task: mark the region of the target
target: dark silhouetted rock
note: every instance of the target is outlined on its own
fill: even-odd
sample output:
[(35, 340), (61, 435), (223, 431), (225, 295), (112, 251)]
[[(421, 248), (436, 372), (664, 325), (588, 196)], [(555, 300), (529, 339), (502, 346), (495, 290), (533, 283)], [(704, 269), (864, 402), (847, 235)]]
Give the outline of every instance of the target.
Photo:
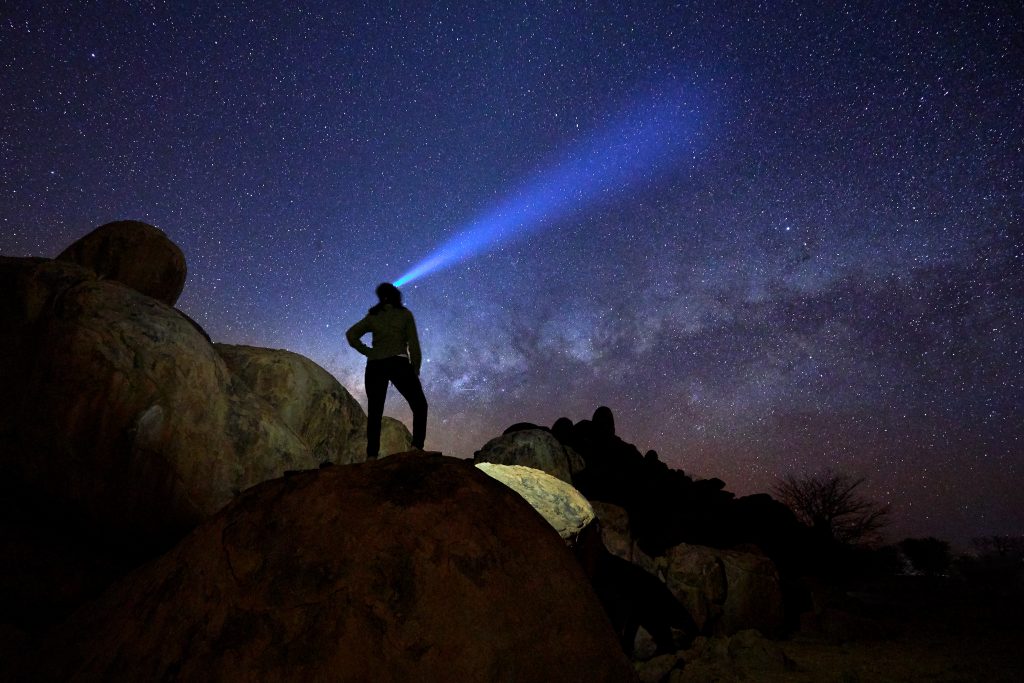
[(635, 545), (631, 534), (628, 513), (623, 507), (595, 500), (592, 505), (600, 524), (601, 536), (604, 545), (613, 555), (632, 562), (634, 558)]
[(502, 435), (506, 435), (517, 431), (536, 430), (551, 431), (546, 427), (527, 422), (519, 422), (521, 423), (516, 423), (510, 426), (503, 431)]
[(551, 432), (559, 441), (579, 453), (586, 467), (574, 475), (573, 484), (590, 500), (610, 503), (625, 509), (629, 515), (632, 536), (639, 548), (649, 556), (663, 555), (670, 547), (683, 543), (729, 548), (742, 544), (755, 544), (773, 559), (783, 572), (792, 570), (798, 576), (807, 537), (791, 510), (764, 494), (736, 499), (721, 479), (694, 480), (681, 470), (669, 468), (652, 449), (641, 455), (639, 449), (614, 435), (614, 419), (609, 409), (603, 407), (596, 410), (592, 420), (582, 420), (574, 425), (566, 418), (561, 418)]
[(568, 483), (572, 483), (574, 474), (583, 468), (583, 460), (573, 451), (565, 447), (546, 430), (535, 429), (508, 433), (490, 440), (475, 454), (474, 461), (510, 465), (520, 465), (541, 470)]
[(201, 526), (168, 554), (134, 573), (63, 625), (41, 654), (35, 676), (55, 680), (354, 681), (627, 681), (635, 679), (581, 570), (556, 533), (519, 495), (461, 460), (404, 453), (376, 462), (296, 474), (255, 487)]
[[(612, 520), (608, 529), (602, 528), (607, 544), (621, 557), (627, 558), (632, 547), (632, 561), (649, 571), (657, 572), (652, 563), (677, 545), (685, 544), (725, 549), (755, 546), (774, 562), (783, 591), (787, 628), (797, 628), (800, 614), (806, 609), (807, 596), (798, 579), (815, 564), (820, 552), (809, 545), (807, 532), (788, 508), (764, 493), (736, 499), (721, 479), (694, 480), (681, 470), (671, 469), (651, 450), (642, 455), (638, 448), (614, 435), (614, 419), (609, 409), (602, 407), (595, 411), (593, 418), (573, 424), (568, 418), (559, 418), (551, 432), (562, 444), (575, 450), (585, 460), (585, 468), (573, 476), (573, 485), (591, 501), (613, 505), (625, 511), (629, 522), (629, 542)], [(690, 606), (699, 622), (718, 619), (691, 600)], [(774, 619), (765, 630), (774, 634)]]
[(83, 282), (96, 280), (95, 274), (81, 266), (38, 258), (16, 258), (0, 256), (0, 436), (15, 426), (16, 420), (13, 410), (23, 400), (19, 393), (28, 390), (26, 384), (32, 372), (32, 357), (39, 342), (36, 328), (41, 316), (51, 308), (57, 295), (67, 289)]
[(591, 421), (596, 434), (600, 438), (604, 438), (609, 439), (615, 436), (615, 427), (614, 418), (611, 409), (605, 406), (600, 406), (595, 410)]
[(685, 606), (679, 601), (660, 579), (634, 564), (613, 555), (605, 551), (598, 556), (592, 585), (605, 608), (620, 640), (620, 644), (626, 654), (631, 654), (639, 627), (644, 628), (654, 639), (658, 653), (673, 652), (678, 646), (673, 635), (673, 628), (681, 632), (681, 638), (687, 643), (698, 634), (698, 629)]
[(535, 468), (513, 465), (503, 465), (486, 462), (480, 462), (475, 465), (485, 473), (520, 494), (569, 544), (573, 544), (585, 528), (595, 520), (594, 510), (588, 500), (568, 483)]
[[(0, 485), (0, 622), (34, 634), (63, 619), (85, 600), (96, 596), (115, 578), (127, 570), (112, 561), (112, 553), (96, 541), (87, 525), (54, 502), (21, 490), (17, 482), (3, 481)], [(0, 680), (16, 680), (4, 674), (0, 665)], [(4, 658), (4, 650), (0, 644), (0, 663)]]
[(56, 259), (85, 266), (104, 279), (114, 280), (173, 307), (182, 291), (186, 277), (186, 263), (182, 251), (159, 229), (140, 221), (117, 221), (101, 226), (72, 244), (59, 255)]
[(633, 540), (630, 533), (628, 513), (623, 507), (600, 501), (594, 501), (592, 505), (600, 522), (602, 539), (606, 548), (614, 555), (631, 561)]
[(366, 416), (359, 404), (331, 374), (308, 358), (290, 351), (221, 344), (215, 344), (215, 348), (233, 374), (240, 378), (254, 393), (274, 408), (277, 416), (307, 444), (318, 463), (328, 461), (339, 465), (365, 461), (365, 440)]
[(634, 536), (640, 548), (648, 555), (658, 555), (682, 541), (712, 543), (723, 536), (721, 529), (724, 506), (732, 499), (733, 495), (722, 491), (718, 481), (695, 482), (680, 471), (670, 469), (656, 457), (644, 457), (635, 446), (614, 435), (614, 420), (609, 409), (602, 407), (595, 411), (594, 420), (582, 420), (570, 428), (564, 424), (558, 429), (556, 435), (564, 445), (572, 448), (582, 456), (586, 467), (574, 476), (573, 483), (590, 500), (607, 502), (623, 507), (628, 511)]
[(551, 432), (563, 445), (568, 443), (572, 436), (573, 423), (568, 417), (562, 417), (557, 419), (551, 428)]

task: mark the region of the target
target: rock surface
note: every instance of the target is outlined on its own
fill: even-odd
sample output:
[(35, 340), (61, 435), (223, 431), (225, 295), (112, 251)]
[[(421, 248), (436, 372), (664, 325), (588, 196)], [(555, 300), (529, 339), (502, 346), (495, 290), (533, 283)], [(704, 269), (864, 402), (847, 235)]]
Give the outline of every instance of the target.
[(253, 392), (271, 406), (282, 421), (303, 440), (318, 463), (329, 461), (339, 465), (365, 461), (365, 438), (366, 416), (358, 402), (331, 374), (308, 358), (294, 352), (238, 345), (214, 344), (215, 348), (233, 374), (240, 378)]
[(6, 259), (0, 263), (0, 280), (6, 285), (0, 312), (5, 333), (0, 339), (0, 452), (8, 478), (59, 504), (70, 504), (69, 514), (79, 515), (126, 544), (181, 534), (228, 502), (239, 491), (289, 470), (317, 466), (304, 443), (230, 371), (205, 338), (173, 308), (116, 282), (98, 280), (86, 270), (65, 263), (24, 259)]
[(745, 681), (781, 681), (792, 680), (796, 666), (776, 643), (766, 639), (756, 630), (742, 630), (731, 637), (698, 638), (690, 649), (683, 653), (684, 665), (671, 670), (667, 678), (671, 683), (705, 683), (710, 680), (725, 683)]
[(661, 654), (638, 662), (634, 665), (641, 683), (661, 683), (669, 674), (672, 670), (681, 664), (680, 659), (680, 655), (673, 653), (671, 654)]
[[(412, 449), (412, 437), (411, 433), (404, 423), (393, 417), (383, 416), (382, 421), (379, 457), (383, 458), (393, 454), (405, 452)], [(361, 438), (357, 441), (361, 456), (360, 461), (364, 461), (366, 441), (365, 426)]]
[(459, 459), (403, 454), (376, 462), (297, 474), (256, 486), (196, 530), (171, 552), (135, 573), (65, 623), (41, 654), (32, 676), (55, 680), (366, 681), (629, 681), (635, 678), (577, 562), (549, 526), (515, 493)]
[(733, 551), (721, 551), (725, 569), (728, 594), (725, 601), (721, 625), (723, 633), (730, 634), (745, 630), (756, 630), (770, 637), (781, 636), (785, 622), (784, 604), (778, 571), (770, 559), (761, 554)]
[(759, 554), (682, 544), (673, 548), (664, 556), (655, 559), (657, 573), (662, 576), (671, 591), (687, 609), (702, 630), (718, 634), (730, 634), (747, 629), (757, 629), (764, 633), (775, 635), (780, 633), (784, 624), (783, 601), (778, 572), (769, 558)]
[[(306, 443), (318, 463), (350, 464), (364, 462), (366, 458), (366, 415), (359, 403), (335, 377), (313, 361), (294, 352), (239, 345), (215, 344), (217, 350), (232, 372), (245, 382), (254, 393), (273, 407), (277, 415)], [(413, 436), (400, 420), (386, 416), (382, 419), (380, 457), (411, 450)]]
[(102, 278), (116, 281), (169, 305), (173, 306), (182, 292), (187, 274), (185, 258), (181, 250), (158, 228), (142, 222), (129, 220), (107, 223), (81, 238), (58, 255), (57, 259), (81, 265), (90, 269)]
[(509, 487), (523, 497), (559, 534), (561, 538), (571, 543), (575, 541), (583, 530), (595, 520), (595, 512), (586, 498), (570, 485), (542, 471), (529, 467), (482, 462), (475, 465), (484, 473)]
[(582, 458), (571, 449), (563, 446), (549, 431), (541, 429), (526, 429), (511, 432), (490, 440), (474, 455), (474, 462), (487, 462), (506, 465), (519, 465), (538, 469), (571, 484), (573, 474), (582, 470), (584, 466)]
[(601, 536), (605, 546), (613, 555), (629, 561), (634, 561), (634, 542), (631, 536), (628, 513), (623, 507), (600, 501), (593, 501), (592, 505), (601, 527)]

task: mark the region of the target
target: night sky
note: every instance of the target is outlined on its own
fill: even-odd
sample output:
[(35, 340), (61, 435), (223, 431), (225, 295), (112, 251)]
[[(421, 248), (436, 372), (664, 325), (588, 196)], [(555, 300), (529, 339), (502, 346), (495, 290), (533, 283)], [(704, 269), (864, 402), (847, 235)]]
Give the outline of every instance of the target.
[[(523, 198), (522, 188), (546, 183), (546, 197), (570, 197), (563, 209), (512, 220), (499, 242), (478, 241), (471, 253), (402, 287), (425, 347), (422, 378), (431, 409), (426, 448), (466, 457), (513, 422), (587, 418), (602, 403), (614, 410), (619, 436), (698, 477), (720, 477), (737, 494), (767, 491), (779, 476), (834, 469), (867, 478), (865, 493), (894, 507), (890, 537), (935, 535), (965, 546), (973, 536), (1024, 533), (1024, 308), (1022, 214), (1024, 195), (1024, 13), (1019, 3), (864, 2), (570, 3), (550, 0), (536, 3), (250, 3), (71, 3), (5, 2), (0, 16), (0, 254), (53, 256), (93, 227), (117, 219), (140, 219), (163, 229), (185, 252), (190, 273), (179, 306), (219, 341), (297, 350), (330, 370), (363, 405), (362, 357), (346, 345), (343, 332), (373, 305), (376, 283), (395, 280), (445, 244)], [(566, 167), (603, 147), (635, 148), (628, 113), (645, 101), (671, 110), (657, 127), (660, 161), (646, 165), (627, 155), (584, 161), (570, 181)], [(386, 411), (409, 422), (408, 410), (392, 388)]]

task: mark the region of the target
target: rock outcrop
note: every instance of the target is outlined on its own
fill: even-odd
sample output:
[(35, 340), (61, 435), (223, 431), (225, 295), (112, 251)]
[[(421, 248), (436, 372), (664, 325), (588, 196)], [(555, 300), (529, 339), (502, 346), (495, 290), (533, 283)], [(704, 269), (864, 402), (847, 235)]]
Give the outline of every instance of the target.
[[(324, 369), (294, 352), (213, 343), (198, 324), (173, 308), (187, 275), (182, 252), (153, 226), (126, 220), (101, 226), (53, 260), (0, 258), (0, 465), (0, 544), (8, 561), (0, 582), (0, 673), (14, 678), (279, 680), (333, 678), (344, 680), (630, 680), (632, 672), (615, 643), (628, 653), (641, 641), (644, 680), (677, 679), (686, 656), (679, 653), (698, 633), (726, 635), (752, 627), (776, 636), (785, 624), (778, 566), (792, 580), (804, 540), (790, 511), (766, 495), (736, 499), (719, 479), (697, 481), (617, 437), (611, 410), (603, 406), (577, 425), (562, 417), (550, 428), (518, 422), (475, 454), (476, 465), (410, 449), (411, 435), (403, 423), (386, 417), (382, 426), (382, 461), (364, 464), (366, 420), (359, 403)], [(730, 666), (752, 652), (757, 669), (780, 665), (774, 649), (743, 634), (730, 641), (709, 640), (688, 672), (719, 665), (724, 641)], [(125, 578), (125, 573), (165, 551), (191, 531), (174, 549)], [(31, 640), (42, 632), (52, 633), (36, 653)], [(47, 631), (77, 607), (76, 615), (55, 631)], [(112, 585), (98, 601), (78, 607)]]
[(792, 680), (796, 666), (778, 645), (767, 639), (755, 629), (741, 631), (729, 637), (698, 638), (690, 649), (683, 653), (677, 664), (664, 679), (672, 683), (704, 683), (708, 681), (718, 681), (722, 683), (739, 683), (745, 681), (781, 681)]
[(529, 467), (482, 462), (475, 465), (484, 473), (509, 487), (520, 495), (558, 532), (561, 538), (571, 544), (575, 542), (583, 530), (595, 520), (595, 513), (587, 499), (569, 484), (542, 471)]
[(711, 680), (720, 683), (741, 683), (747, 681), (769, 681), (818, 680), (807, 674), (795, 674), (797, 666), (776, 643), (766, 639), (757, 630), (743, 630), (731, 636), (698, 637), (690, 647), (682, 652), (654, 656), (635, 665), (641, 683), (706, 683)]
[(358, 402), (330, 373), (306, 357), (289, 351), (237, 345), (215, 344), (215, 348), (232, 373), (239, 378), (258, 396), (271, 406), (279, 418), (303, 440), (318, 463), (329, 461), (339, 465), (365, 461), (365, 440), (366, 416)]
[(784, 625), (783, 597), (778, 572), (770, 559), (760, 554), (683, 544), (673, 548), (664, 556), (655, 558), (655, 570), (664, 578), (667, 586), (688, 610), (702, 631), (727, 635), (748, 629), (755, 629), (768, 635), (780, 635)]
[(583, 469), (583, 460), (570, 448), (564, 447), (549, 431), (540, 429), (523, 429), (510, 432), (490, 440), (474, 455), (474, 462), (487, 462), (506, 465), (519, 465), (541, 470), (570, 484), (573, 482), (573, 475)]
[(150, 680), (281, 681), (290, 680), (497, 681), (629, 681), (635, 678), (578, 564), (552, 529), (519, 495), (460, 460), (411, 453), (376, 462), (296, 474), (255, 487), (197, 529), (171, 552), (136, 572), (67, 622), (41, 653), (33, 676), (56, 680)]
[(60, 254), (56, 259), (85, 266), (102, 278), (116, 281), (171, 306), (175, 304), (183, 289), (186, 277), (186, 263), (182, 251), (158, 228), (142, 222), (129, 220), (108, 223), (97, 228), (71, 245)]
[(635, 546), (636, 545), (631, 533), (628, 512), (620, 506), (595, 500), (592, 505), (600, 524), (602, 541), (609, 552), (616, 556), (631, 562), (635, 562), (635, 555), (640, 552)]
[[(211, 344), (203, 329), (181, 312), (112, 278), (125, 271), (140, 277), (123, 277), (145, 291), (146, 278), (120, 262), (167, 271), (177, 261), (145, 256), (162, 252), (162, 232), (118, 225), (102, 228), (65, 253), (93, 267), (66, 260), (0, 257), (0, 461), (6, 474), (0, 481), (0, 544), (14, 559), (0, 575), (0, 621), (31, 629), (57, 620), (136, 564), (160, 553), (245, 488), (295, 469), (312, 469), (325, 460), (343, 463), (365, 460), (365, 415), (359, 405), (329, 373), (297, 353)], [(412, 438), (403, 424), (388, 417), (383, 423), (383, 453), (407, 451)]]
[(594, 564), (593, 585), (612, 623), (624, 652), (632, 654), (640, 626), (653, 638), (657, 652), (661, 653), (673, 651), (692, 640), (698, 634), (698, 628), (686, 608), (673, 594), (659, 578), (635, 564), (615, 556), (601, 548)]
[(0, 341), (4, 353), (0, 361), (0, 444), (7, 477), (56, 504), (68, 505), (68, 514), (85, 517), (98, 529), (131, 545), (179, 536), (247, 487), (294, 469), (314, 468), (317, 464), (303, 442), (242, 382), (233, 376), (207, 340), (173, 308), (116, 282), (100, 280), (84, 269), (65, 263), (31, 259), (4, 259), (0, 264), (0, 281), (6, 284), (0, 314), (5, 332)]

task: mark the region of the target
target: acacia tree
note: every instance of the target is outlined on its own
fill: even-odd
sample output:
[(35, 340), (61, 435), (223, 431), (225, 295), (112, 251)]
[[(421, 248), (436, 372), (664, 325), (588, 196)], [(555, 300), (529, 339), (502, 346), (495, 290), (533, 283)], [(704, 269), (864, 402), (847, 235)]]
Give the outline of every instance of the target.
[(773, 487), (774, 494), (795, 513), (800, 521), (811, 528), (823, 539), (850, 544), (868, 543), (876, 540), (878, 531), (888, 523), (889, 506), (876, 503), (862, 496), (857, 490), (866, 480), (830, 470), (820, 474), (798, 477), (790, 473)]

